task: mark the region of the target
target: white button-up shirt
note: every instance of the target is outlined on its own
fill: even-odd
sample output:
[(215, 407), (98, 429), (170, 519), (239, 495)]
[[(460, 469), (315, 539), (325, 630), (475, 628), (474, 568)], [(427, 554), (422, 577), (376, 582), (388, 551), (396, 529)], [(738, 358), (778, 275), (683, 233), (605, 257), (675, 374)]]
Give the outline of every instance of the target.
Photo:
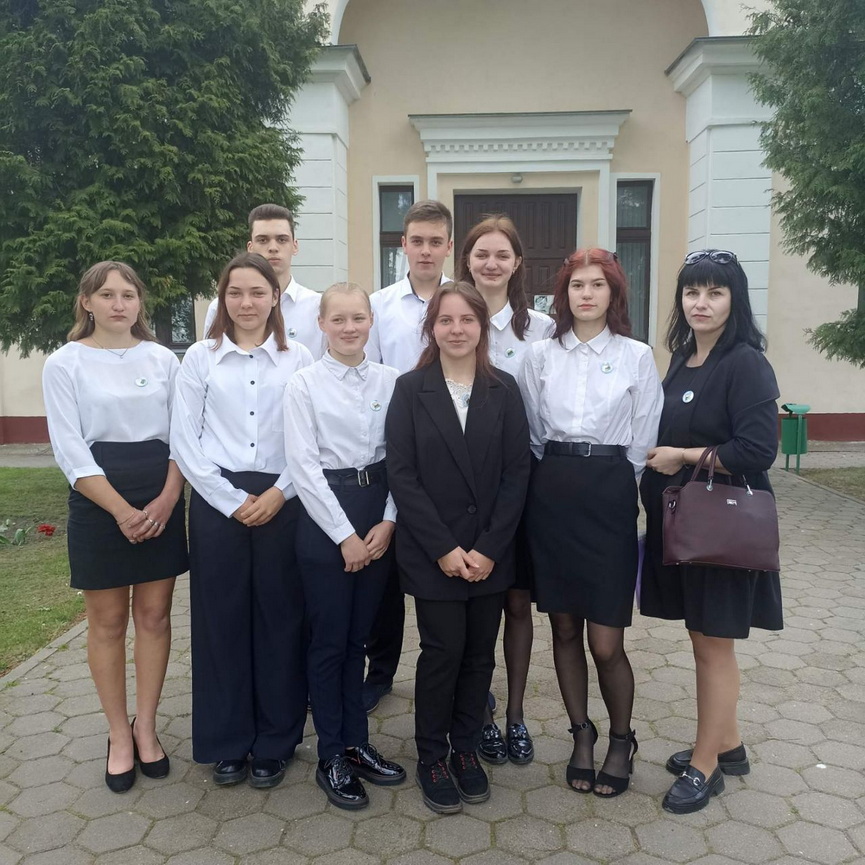
[(513, 313), (510, 303), (506, 303), (503, 309), (490, 318), (489, 353), (492, 364), (516, 377), (522, 366), (530, 346), (537, 341), (550, 337), (554, 329), (554, 321), (547, 315), (529, 308), (529, 324), (524, 334), (524, 340), (518, 339), (511, 325)]
[(289, 341), (289, 350), (279, 352), (272, 336), (252, 351), (242, 350), (224, 335), (220, 348), (213, 349), (214, 340), (203, 340), (190, 347), (186, 354), (178, 378), (172, 417), (171, 445), (182, 472), (199, 494), (212, 506), (226, 516), (231, 516), (246, 500), (247, 492), (238, 489), (220, 474), (220, 467), (235, 472), (257, 472), (279, 475), (276, 485), (288, 500), (295, 495), (286, 467), (283, 427), (283, 396), (288, 381), (297, 370), (313, 363), (309, 350), (300, 343)]
[(546, 339), (532, 345), (520, 374), (519, 380), (529, 421), (532, 450), (539, 459), (546, 441), (581, 442), (624, 446), (638, 478), (644, 469), (648, 450), (656, 445), (658, 426), (663, 405), (663, 391), (650, 346), (613, 333), (607, 328), (587, 343), (580, 342), (571, 330), (561, 340)]
[[(366, 349), (367, 356), (370, 361), (390, 366), (402, 373), (413, 370), (424, 348), (421, 337), (422, 324), (429, 303), (415, 294), (408, 275), (402, 280), (372, 294), (370, 298), (374, 319)], [(442, 275), (440, 284), (451, 281)]]
[[(285, 448), (289, 472), (296, 491), (311, 518), (338, 545), (355, 531), (322, 473), (322, 469), (364, 468), (385, 458), (385, 419), (395, 382), (399, 374), (398, 370), (365, 359), (358, 367), (346, 366), (326, 353), (321, 360), (301, 371), (291, 379), (285, 394)], [(389, 494), (382, 519), (396, 521), (396, 508)]]
[[(281, 295), (280, 304), (285, 326), (286, 337), (301, 343), (308, 348), (314, 359), (320, 358), (326, 347), (326, 341), (318, 323), (320, 300), (321, 294), (301, 285), (293, 278)], [(216, 315), (218, 301), (216, 297), (210, 304), (206, 313), (203, 333), (205, 337)]]
[(72, 486), (82, 477), (104, 476), (104, 471), (95, 462), (89, 447), (96, 441), (133, 442), (160, 440), (168, 444), (171, 406), (179, 364), (173, 352), (154, 341), (144, 341), (126, 350), (112, 350), (90, 347), (78, 342), (68, 343), (47, 357), (43, 371), (43, 390), (49, 434), (56, 462)]

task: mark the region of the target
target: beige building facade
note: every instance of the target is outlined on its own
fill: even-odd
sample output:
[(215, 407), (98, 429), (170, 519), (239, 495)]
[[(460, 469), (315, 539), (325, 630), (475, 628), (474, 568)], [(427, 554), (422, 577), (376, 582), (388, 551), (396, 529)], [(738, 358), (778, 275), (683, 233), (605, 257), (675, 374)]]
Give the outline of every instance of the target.
[[(748, 273), (754, 311), (766, 333), (783, 400), (810, 403), (812, 438), (865, 440), (865, 374), (848, 364), (828, 361), (808, 346), (806, 331), (856, 304), (855, 288), (829, 286), (806, 270), (803, 260), (785, 254), (770, 202), (776, 179), (762, 165), (758, 123), (768, 115), (751, 96), (747, 76), (758, 67), (745, 32), (749, 23), (738, 0), (471, 0), (330, 0), (332, 45), (322, 51), (310, 79), (293, 106), (289, 125), (299, 133), (305, 159), (295, 178), (305, 202), (299, 218), (296, 278), (317, 290), (347, 277), (375, 291), (403, 272), (398, 243), (401, 215), (412, 200), (439, 198), (455, 212), (457, 242), (478, 212), (504, 208), (518, 221), (530, 256), (530, 305), (544, 309), (555, 263), (580, 244), (616, 248), (628, 267), (634, 294), (632, 317), (639, 335), (653, 345), (662, 372), (669, 361), (662, 344), (678, 268), (687, 251), (710, 246), (734, 250)], [(38, 384), (39, 359), (21, 360), (0, 356), (0, 440), (31, 440), (44, 420)]]

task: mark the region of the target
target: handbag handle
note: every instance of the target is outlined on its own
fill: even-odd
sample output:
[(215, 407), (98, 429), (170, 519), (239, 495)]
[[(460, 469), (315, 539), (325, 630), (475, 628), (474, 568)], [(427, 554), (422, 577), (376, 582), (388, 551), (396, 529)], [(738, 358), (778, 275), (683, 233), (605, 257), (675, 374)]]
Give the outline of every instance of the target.
[(709, 446), (705, 448), (692, 473), (690, 481), (695, 481), (700, 471), (705, 469), (708, 473), (707, 488), (709, 490), (713, 489), (713, 484), (715, 468), (715, 463), (718, 446)]

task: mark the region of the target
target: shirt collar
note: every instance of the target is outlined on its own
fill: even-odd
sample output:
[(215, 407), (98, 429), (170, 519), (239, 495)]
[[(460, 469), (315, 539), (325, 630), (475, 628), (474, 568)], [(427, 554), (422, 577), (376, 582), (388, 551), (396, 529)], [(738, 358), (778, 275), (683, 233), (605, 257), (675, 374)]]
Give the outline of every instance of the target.
[(577, 338), (572, 329), (568, 330), (562, 337), (562, 344), (565, 349), (569, 351), (583, 344), (587, 345), (595, 354), (600, 355), (612, 339), (612, 334), (606, 325), (604, 330), (594, 338), (585, 343), (583, 343)]
[(240, 348), (224, 334), (220, 346), (215, 350), (216, 356), (216, 362), (221, 363), (223, 359), (233, 352), (242, 355), (249, 355), (263, 352), (267, 356), (268, 356), (274, 365), (278, 365), (278, 349), (272, 333), (262, 345), (258, 347), (251, 352)]
[(294, 302), (296, 302), (299, 287), (299, 283), (292, 276), (291, 280), (285, 289), (283, 294), (290, 298)]
[(497, 330), (502, 331), (506, 329), (511, 322), (513, 315), (513, 309), (508, 301), (500, 311), (490, 318), (490, 322)]
[[(409, 278), (410, 274), (408, 272), (401, 282), (401, 286), (399, 294), (402, 298), (409, 296), (413, 296), (418, 300), (424, 303), (427, 303), (415, 293)], [(442, 273), (440, 279), (439, 285), (452, 281)]]
[(351, 370), (355, 370), (362, 380), (366, 380), (368, 376), (370, 365), (366, 354), (363, 360), (358, 366), (350, 366), (342, 363), (334, 358), (328, 349), (322, 356), (321, 361), (324, 365), (338, 380), (343, 381)]

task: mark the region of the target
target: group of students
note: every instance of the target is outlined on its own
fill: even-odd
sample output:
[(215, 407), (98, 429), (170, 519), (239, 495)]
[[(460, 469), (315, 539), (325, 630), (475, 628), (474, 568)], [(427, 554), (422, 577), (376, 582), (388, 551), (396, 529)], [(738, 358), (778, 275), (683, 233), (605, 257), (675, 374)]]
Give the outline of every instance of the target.
[[(630, 338), (626, 278), (614, 252), (583, 248), (564, 260), (553, 289), (554, 320), (526, 305), (524, 249), (510, 218), (488, 216), (468, 231), (451, 283), (441, 273), (452, 246), (452, 215), (440, 202), (422, 201), (408, 210), (402, 241), (410, 271), (402, 281), (370, 296), (356, 284), (338, 283), (320, 295), (297, 284), (290, 272), (297, 244), (291, 212), (272, 204), (251, 211), (248, 250), (225, 265), (205, 325), (205, 339), (191, 346), (181, 365), (150, 333), (144, 312), (144, 286), (131, 268), (113, 260), (95, 265), (82, 278), (69, 342), (46, 360), (43, 389), (54, 456), (70, 482), (69, 553), (73, 587), (84, 590), (89, 625), (88, 660), (110, 729), (104, 781), (115, 793), (131, 789), (137, 774), (167, 776), (170, 764), (156, 734), (156, 712), (168, 658), (173, 578), (190, 569), (194, 760), (211, 764), (216, 785), (276, 786), (302, 737), (308, 703), (318, 738), (317, 783), (338, 808), (357, 809), (369, 804), (363, 783), (400, 784), (407, 772), (370, 744), (367, 714), (391, 688), (402, 647), (405, 593), (413, 594), (420, 640), (415, 687), (416, 779), (426, 806), (445, 815), (489, 798), (489, 780), (480, 762), (527, 764), (535, 755), (523, 710), (532, 644), (532, 603), (550, 616), (556, 672), (575, 743), (565, 776), (573, 791), (611, 798), (627, 790), (638, 744), (631, 723), (635, 680), (623, 646), (637, 579), (638, 483), (648, 521), (640, 607), (645, 615), (684, 620), (693, 644), (697, 676), (696, 747), (673, 755), (666, 766), (678, 776), (662, 805), (677, 814), (700, 809), (723, 788), (723, 775), (750, 771), (737, 726), (738, 674), (733, 643), (753, 627), (781, 628), (779, 574), (663, 566), (661, 495), (711, 445), (720, 445), (715, 470), (745, 476), (752, 487), (770, 489), (766, 472), (774, 457), (777, 386), (749, 306), (746, 277), (733, 252), (709, 249), (689, 254), (680, 270), (668, 341), (674, 359), (662, 386), (649, 346)], [(608, 751), (596, 774), (593, 753), (599, 732), (589, 716), (585, 630), (610, 722)], [(495, 646), (503, 612), (508, 691), (504, 736), (492, 718)], [(135, 628), (136, 718), (128, 723), (125, 677), (125, 635), (131, 606)], [(187, 552), (182, 479), (192, 485)]]

